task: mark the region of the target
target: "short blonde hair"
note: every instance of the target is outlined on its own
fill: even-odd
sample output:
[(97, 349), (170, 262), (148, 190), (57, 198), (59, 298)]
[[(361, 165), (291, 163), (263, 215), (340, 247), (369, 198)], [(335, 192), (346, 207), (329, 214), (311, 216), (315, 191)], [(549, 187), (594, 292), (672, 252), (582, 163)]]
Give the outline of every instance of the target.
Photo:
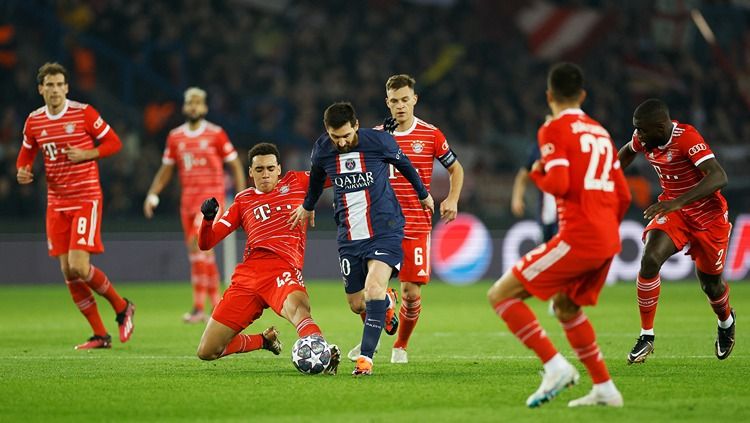
[(191, 97), (196, 96), (200, 97), (205, 102), (207, 95), (206, 91), (198, 87), (189, 87), (184, 93), (184, 102), (187, 103)]

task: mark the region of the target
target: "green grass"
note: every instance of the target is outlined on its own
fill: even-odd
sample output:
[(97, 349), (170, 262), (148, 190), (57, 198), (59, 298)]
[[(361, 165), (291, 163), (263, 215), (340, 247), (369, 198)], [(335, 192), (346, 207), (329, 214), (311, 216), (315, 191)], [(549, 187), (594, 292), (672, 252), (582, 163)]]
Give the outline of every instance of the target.
[[(408, 365), (389, 364), (391, 338), (384, 335), (382, 351), (376, 356), (373, 377), (354, 379), (349, 374), (353, 366), (345, 360), (338, 376), (305, 376), (296, 372), (289, 361), (289, 349), (296, 337), (292, 326), (269, 311), (249, 329), (255, 333), (272, 324), (281, 329), (284, 352), (277, 357), (264, 350), (203, 363), (194, 355), (203, 327), (181, 324), (180, 317), (189, 304), (190, 292), (186, 283), (119, 284), (120, 292), (137, 303), (136, 330), (128, 344), (116, 342), (112, 350), (80, 352), (71, 349), (90, 335), (86, 322), (74, 307), (64, 286), (0, 287), (0, 421), (260, 421), (291, 422), (320, 420), (325, 422), (476, 421), (569, 421), (573, 419), (617, 421), (742, 421), (750, 418), (745, 402), (750, 395), (750, 354), (745, 347), (750, 331), (743, 321), (750, 308), (750, 287), (746, 281), (732, 284), (732, 305), (739, 311), (738, 344), (731, 358), (721, 363), (712, 354), (717, 322), (697, 283), (664, 283), (656, 324), (657, 334), (656, 353), (644, 365), (626, 366), (625, 357), (637, 337), (639, 324), (633, 283), (605, 288), (598, 307), (587, 309), (614, 380), (625, 397), (625, 408), (566, 409), (567, 401), (587, 393), (592, 384), (575, 360), (560, 327), (546, 312), (546, 303), (529, 300), (555, 345), (582, 370), (582, 383), (541, 408), (529, 411), (523, 404), (527, 396), (538, 387), (540, 364), (508, 331), (486, 303), (487, 283), (462, 288), (435, 283), (423, 290), (423, 314), (410, 344)], [(339, 343), (344, 352), (359, 341), (362, 321), (348, 310), (341, 284), (308, 282), (315, 319), (331, 342)], [(117, 330), (109, 304), (99, 299), (99, 307), (112, 334)]]

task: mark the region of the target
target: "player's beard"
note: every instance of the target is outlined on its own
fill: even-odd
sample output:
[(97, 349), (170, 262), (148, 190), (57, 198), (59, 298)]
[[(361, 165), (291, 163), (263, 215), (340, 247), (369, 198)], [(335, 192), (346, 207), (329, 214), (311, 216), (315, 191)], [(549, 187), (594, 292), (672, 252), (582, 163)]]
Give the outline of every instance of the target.
[(188, 115), (186, 115), (186, 120), (191, 124), (195, 124), (199, 122), (204, 119), (206, 115), (204, 114), (199, 114), (194, 116)]
[(335, 148), (336, 148), (339, 153), (347, 153), (349, 152), (358, 145), (358, 136), (356, 133), (352, 142), (341, 148), (338, 144), (334, 143)]

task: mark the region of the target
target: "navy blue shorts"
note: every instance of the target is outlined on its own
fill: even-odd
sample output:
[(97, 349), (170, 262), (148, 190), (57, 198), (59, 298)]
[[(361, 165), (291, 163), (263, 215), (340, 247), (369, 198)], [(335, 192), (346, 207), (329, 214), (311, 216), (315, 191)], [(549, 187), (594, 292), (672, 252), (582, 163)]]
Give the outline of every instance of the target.
[(339, 243), (339, 263), (346, 293), (351, 295), (364, 289), (367, 272), (367, 262), (371, 259), (382, 261), (387, 264), (393, 269), (391, 277), (397, 277), (403, 257), (402, 241), (403, 233), (399, 234), (343, 243)]

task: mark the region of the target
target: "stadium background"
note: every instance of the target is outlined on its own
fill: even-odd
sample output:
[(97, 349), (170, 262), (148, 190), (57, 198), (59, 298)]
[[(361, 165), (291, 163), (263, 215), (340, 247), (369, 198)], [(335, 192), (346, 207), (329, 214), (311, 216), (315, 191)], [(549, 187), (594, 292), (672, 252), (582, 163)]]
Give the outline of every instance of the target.
[[(322, 110), (334, 100), (352, 100), (364, 126), (375, 126), (386, 114), (383, 83), (392, 73), (410, 73), (418, 79), (417, 115), (441, 127), (468, 173), (458, 210), (479, 216), (491, 233), (494, 252), (486, 278), (496, 277), (510, 258), (502, 252), (510, 229), (524, 238), (510, 241), (522, 251), (537, 235), (531, 225), (517, 226), (509, 210), (512, 181), (517, 168), (524, 163), (547, 110), (544, 98), (545, 76), (550, 63), (562, 59), (579, 62), (586, 71), (588, 98), (583, 108), (606, 126), (619, 148), (630, 139), (632, 109), (645, 98), (659, 96), (670, 105), (673, 118), (693, 124), (705, 136), (730, 177), (725, 191), (732, 219), (750, 209), (750, 143), (750, 5), (742, 1), (557, 1), (535, 2), (479, 0), (345, 1), (242, 0), (224, 1), (0, 1), (0, 239), (1, 283), (59, 283), (58, 263), (46, 257), (44, 246), (45, 186), (41, 177), (30, 187), (16, 184), (15, 165), (25, 115), (43, 104), (36, 90), (36, 68), (49, 59), (63, 63), (71, 71), (69, 98), (93, 104), (122, 137), (124, 150), (100, 164), (105, 200), (104, 237), (107, 253), (95, 259), (116, 280), (187, 280), (188, 270), (177, 213), (179, 194), (175, 181), (165, 190), (155, 220), (143, 219), (141, 205), (149, 184), (158, 167), (167, 132), (184, 121), (180, 113), (183, 89), (198, 84), (209, 92), (209, 119), (225, 127), (241, 156), (256, 142), (271, 141), (281, 146), (284, 169), (307, 169), (311, 143), (322, 131)], [(318, 207), (318, 228), (310, 234), (306, 278), (335, 278), (337, 271), (330, 213), (325, 198)], [(639, 224), (640, 211), (654, 200), (659, 190), (653, 169), (642, 159), (628, 173), (635, 198), (628, 217)], [(690, 12), (698, 9), (714, 33), (715, 43), (701, 35)], [(447, 191), (447, 175), (438, 165), (432, 193), (441, 200)], [(637, 262), (637, 241), (631, 241), (623, 254)], [(536, 194), (529, 190), (527, 218), (533, 219)], [(41, 176), (41, 161), (37, 159), (35, 173)]]

